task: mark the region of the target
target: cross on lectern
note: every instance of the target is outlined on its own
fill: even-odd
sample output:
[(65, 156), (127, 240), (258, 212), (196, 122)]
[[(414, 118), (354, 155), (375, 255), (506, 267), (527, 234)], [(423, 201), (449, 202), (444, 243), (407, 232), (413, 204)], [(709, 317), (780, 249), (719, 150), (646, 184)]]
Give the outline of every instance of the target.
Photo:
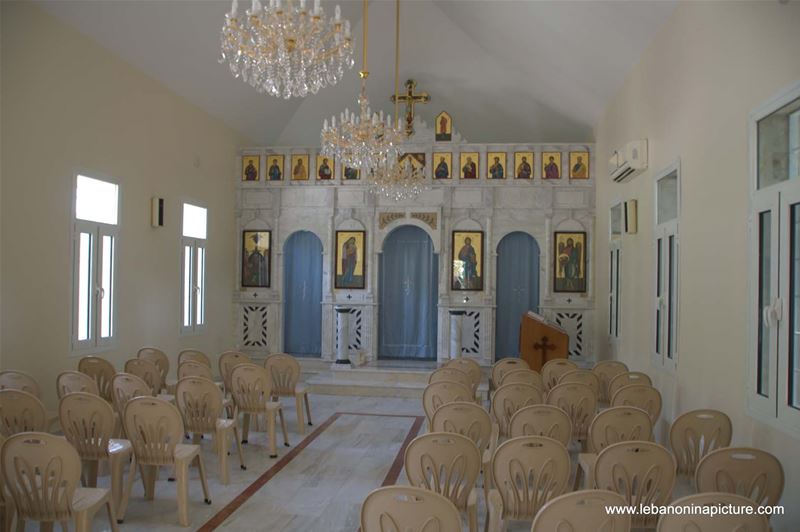
[(542, 362), (546, 362), (546, 355), (548, 351), (556, 349), (556, 344), (550, 344), (547, 336), (543, 336), (540, 341), (533, 344), (534, 349), (541, 350), (542, 354)]
[(418, 94), (414, 93), (416, 86), (416, 81), (410, 79), (405, 82), (406, 93), (401, 95), (392, 95), (391, 100), (393, 104), (395, 101), (406, 104), (405, 118), (406, 126), (405, 131), (407, 136), (411, 136), (414, 132), (413, 128), (414, 114), (414, 105), (418, 103), (428, 103), (430, 100), (430, 95), (426, 92), (422, 92)]

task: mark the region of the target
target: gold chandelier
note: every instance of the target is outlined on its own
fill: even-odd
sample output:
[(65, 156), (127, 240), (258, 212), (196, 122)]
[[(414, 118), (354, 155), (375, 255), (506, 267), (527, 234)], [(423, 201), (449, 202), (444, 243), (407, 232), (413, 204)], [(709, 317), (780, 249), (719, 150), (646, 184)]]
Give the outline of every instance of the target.
[(321, 151), (323, 155), (338, 158), (341, 163), (352, 168), (360, 168), (364, 176), (373, 176), (379, 174), (383, 169), (394, 165), (398, 157), (400, 146), (404, 139), (404, 135), (399, 125), (393, 125), (391, 115), (384, 117), (383, 111), (376, 113), (372, 112), (366, 93), (366, 83), (369, 73), (367, 66), (368, 34), (368, 0), (363, 0), (363, 48), (360, 92), (358, 99), (358, 113), (352, 113), (347, 109), (339, 115), (338, 123), (336, 115), (332, 116), (330, 123), (325, 119), (321, 133)]
[[(380, 168), (369, 177), (369, 191), (375, 195), (382, 196), (397, 201), (414, 198), (429, 187), (426, 180), (423, 167), (416, 167), (411, 157), (407, 157), (403, 160), (397, 160), (391, 164), (387, 164)], [(400, 0), (396, 0), (395, 51), (394, 90), (395, 115), (398, 119), (398, 130), (402, 129), (405, 137), (405, 129), (401, 128), (400, 120), (399, 101), (400, 23)]]
[(251, 8), (241, 20), (238, 11), (238, 0), (233, 0), (231, 12), (225, 15), (225, 22), (221, 32), (221, 44), (220, 63), (227, 62), (234, 77), (241, 78), (259, 91), (285, 98), (304, 97), (309, 93), (316, 94), (320, 88), (336, 84), (342, 77), (345, 69), (354, 65), (350, 21), (342, 19), (340, 7), (336, 6), (334, 16), (327, 19), (319, 0), (315, 0), (313, 10), (306, 10), (306, 0), (287, 0), (284, 7), (282, 0), (270, 0), (268, 7), (262, 7), (260, 0), (253, 0)]

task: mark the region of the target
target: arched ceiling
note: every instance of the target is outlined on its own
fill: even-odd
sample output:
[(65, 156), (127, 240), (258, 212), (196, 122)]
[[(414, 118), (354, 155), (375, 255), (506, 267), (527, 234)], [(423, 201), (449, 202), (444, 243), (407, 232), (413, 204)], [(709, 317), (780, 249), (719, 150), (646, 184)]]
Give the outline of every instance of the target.
[[(614, 1), (403, 0), (401, 4), (401, 82), (412, 77), (433, 97), (429, 104), (418, 106), (419, 113), (429, 124), (443, 108), (453, 116), (455, 128), (471, 142), (592, 142), (594, 127), (607, 103), (676, 6), (674, 2)], [(351, 19), (356, 40), (357, 66), (337, 85), (303, 99), (284, 100), (261, 94), (231, 76), (226, 66), (218, 63), (220, 29), (230, 2), (213, 0), (109, 1), (61, 0), (36, 2), (40, 7), (71, 25), (210, 114), (221, 119), (254, 145), (318, 145), (322, 119), (356, 104), (361, 45), (361, 1), (342, 0), (343, 15)], [(370, 0), (368, 94), (373, 107), (393, 112), (389, 97), (393, 92), (394, 26), (394, 1)], [(333, 3), (323, 0), (323, 6), (332, 14)]]

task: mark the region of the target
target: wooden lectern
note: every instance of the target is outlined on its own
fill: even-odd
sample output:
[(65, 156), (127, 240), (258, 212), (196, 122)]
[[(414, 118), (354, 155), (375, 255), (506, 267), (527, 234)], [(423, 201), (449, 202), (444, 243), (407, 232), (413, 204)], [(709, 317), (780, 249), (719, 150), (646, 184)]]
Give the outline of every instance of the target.
[(542, 316), (529, 310), (521, 319), (519, 340), (520, 358), (526, 361), (532, 370), (540, 372), (542, 367), (547, 361), (558, 358), (567, 358), (569, 351), (569, 336), (562, 328), (548, 321)]

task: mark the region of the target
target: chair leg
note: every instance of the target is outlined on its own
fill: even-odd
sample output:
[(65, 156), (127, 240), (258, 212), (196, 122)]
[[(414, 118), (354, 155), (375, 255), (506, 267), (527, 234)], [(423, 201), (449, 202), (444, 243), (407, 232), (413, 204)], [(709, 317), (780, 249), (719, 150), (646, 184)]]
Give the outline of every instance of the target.
[(158, 471), (158, 466), (148, 465), (144, 467), (144, 471), (146, 476), (145, 485), (145, 500), (153, 500), (154, 498), (155, 484)]
[(119, 523), (123, 522), (125, 513), (132, 489), (133, 484), (135, 480), (137, 468), (136, 457), (134, 454), (131, 461), (128, 477), (125, 490), (124, 490), (121, 501), (117, 509), (117, 519)]
[(218, 456), (220, 480), (223, 485), (228, 485), (230, 482), (230, 477), (227, 459), (229, 440), (228, 442), (229, 432), (226, 430), (217, 430), (214, 436), (214, 443), (216, 447)]
[(287, 427), (283, 410), (279, 407), (278, 413), (284, 438), (284, 444), (287, 448), (290, 446), (288, 438), (288, 434)]
[(237, 449), (240, 462), (240, 467), (242, 470), (246, 470), (246, 467), (244, 463), (243, 456), (241, 441), (240, 442), (238, 428), (234, 423), (233, 427), (233, 431), (235, 442)]
[(298, 431), (300, 435), (305, 435), (305, 424), (303, 416), (303, 406), (302, 395), (295, 395), (296, 409), (296, 414), (298, 427)]
[(117, 520), (116, 520), (113, 502), (109, 499), (106, 503), (106, 508), (108, 517), (112, 532), (118, 532)]
[(123, 457), (117, 454), (115, 454), (110, 456), (111, 482), (111, 497), (115, 511), (118, 512), (120, 508), (121, 501), (123, 490)]
[(308, 393), (303, 394), (303, 395), (305, 406), (307, 416), (306, 417), (309, 426), (313, 425), (311, 416), (309, 399), (308, 394)]
[(275, 411), (270, 411), (267, 416), (269, 448), (269, 458), (277, 458), (276, 428), (276, 415)]
[(206, 473), (204, 463), (202, 456), (198, 453), (197, 461), (201, 483), (202, 488), (204, 496), (204, 502), (210, 506), (211, 502)]
[(188, 461), (177, 461), (176, 466), (177, 495), (179, 524), (184, 527), (187, 527), (190, 525), (188, 514)]
[(250, 413), (244, 413), (243, 418), (242, 438), (241, 443), (246, 444), (248, 443), (248, 439), (250, 423)]
[[(580, 490), (582, 475), (582, 468), (580, 464), (581, 463), (577, 463), (576, 471), (573, 486), (573, 491), (577, 491)], [(588, 487), (587, 487), (587, 489), (592, 489)]]
[(468, 511), (468, 523), (470, 532), (478, 532), (478, 522), (477, 505), (477, 501), (475, 504), (469, 505), (467, 509)]

